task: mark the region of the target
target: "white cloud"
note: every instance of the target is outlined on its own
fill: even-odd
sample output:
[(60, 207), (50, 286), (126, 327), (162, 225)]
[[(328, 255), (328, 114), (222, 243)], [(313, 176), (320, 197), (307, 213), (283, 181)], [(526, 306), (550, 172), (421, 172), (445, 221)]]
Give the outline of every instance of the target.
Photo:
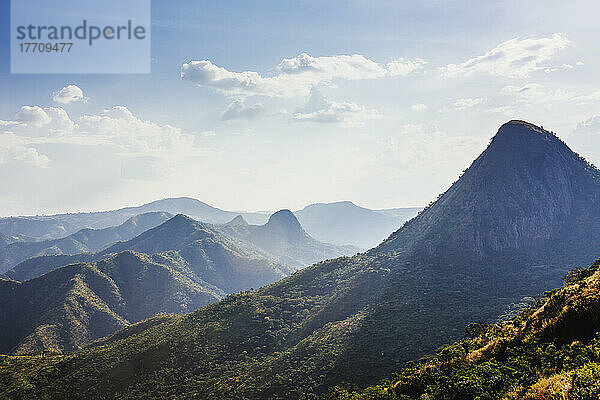
[(470, 59), (463, 63), (447, 65), (444, 71), (444, 76), (451, 77), (469, 76), (478, 73), (488, 73), (493, 75), (511, 78), (521, 78), (528, 77), (532, 72), (547, 69), (544, 63), (549, 60), (560, 50), (564, 49), (570, 43), (565, 35), (560, 33), (556, 33), (549, 37), (534, 39), (524, 39), (516, 38), (503, 42), (483, 55)]
[(65, 110), (59, 107), (47, 107), (43, 108), (38, 106), (23, 106), (16, 116), (17, 121), (4, 121), (4, 123), (0, 123), (0, 127), (5, 126), (13, 126), (13, 131), (17, 134), (23, 136), (38, 136), (59, 135), (68, 134), (77, 129), (77, 125), (72, 121)]
[(422, 68), (426, 63), (424, 60), (420, 59), (411, 60), (407, 60), (403, 58), (391, 61), (387, 65), (387, 72), (389, 76), (404, 76), (408, 75), (413, 72)]
[(222, 121), (243, 119), (250, 120), (257, 118), (264, 110), (264, 106), (259, 103), (250, 105), (246, 105), (243, 99), (236, 99), (221, 113), (221, 117)]
[(34, 148), (29, 146), (24, 138), (18, 136), (11, 132), (0, 133), (0, 164), (5, 164), (13, 162), (20, 162), (41, 168), (47, 168), (49, 164), (50, 160), (46, 155), (41, 154)]
[(254, 71), (233, 72), (215, 65), (210, 60), (193, 61), (183, 64), (181, 71), (181, 79), (199, 86), (209, 87), (220, 91), (228, 95), (258, 95), (284, 97), (291, 97), (301, 95), (307, 95), (312, 87), (318, 85), (331, 85), (334, 80), (354, 80), (377, 79), (408, 74), (420, 68), (426, 63), (422, 59), (412, 60), (399, 59), (384, 65), (371, 60), (361, 55), (344, 55), (316, 57), (303, 53), (295, 57), (282, 60), (276, 68), (276, 73), (269, 77), (265, 77)]
[(83, 95), (82, 89), (75, 85), (69, 85), (54, 93), (52, 99), (54, 100), (52, 101), (63, 104), (67, 104), (75, 102), (87, 102), (88, 98)]
[(16, 114), (16, 118), (18, 121), (31, 126), (40, 127), (48, 124), (51, 122), (51, 118), (47, 114), (41, 107), (37, 106), (22, 106), (20, 111)]
[(344, 102), (340, 103), (326, 100), (317, 88), (312, 88), (309, 100), (305, 107), (292, 114), (292, 120), (297, 121), (324, 123), (339, 123), (348, 126), (357, 126), (363, 124), (366, 120), (370, 119), (379, 118), (379, 113), (375, 110), (369, 109), (364, 106), (349, 102)]
[(484, 103), (486, 99), (482, 98), (460, 98), (462, 99), (457, 99), (454, 104), (454, 109), (458, 111), (460, 110), (464, 110), (468, 108), (471, 108)]
[(418, 104), (411, 105), (411, 110), (416, 111), (421, 111), (427, 109), (427, 105), (420, 103)]
[(80, 135), (96, 137), (105, 143), (120, 147), (123, 151), (122, 155), (130, 157), (135, 156), (163, 155), (175, 157), (198, 154), (198, 149), (195, 145), (195, 139), (193, 135), (183, 133), (181, 129), (168, 125), (159, 125), (153, 122), (142, 120), (132, 114), (130, 110), (123, 106), (115, 106), (97, 115), (85, 115), (80, 118), (78, 131)]
[(538, 104), (547, 104), (551, 105), (558, 102), (567, 102), (578, 105), (594, 104), (600, 102), (600, 90), (585, 94), (580, 94), (564, 89), (552, 89), (540, 84), (534, 83), (530, 83), (522, 86), (507, 85), (501, 90), (501, 94), (514, 96), (517, 102), (529, 105)]
[[(198, 155), (203, 153), (196, 144), (196, 137), (170, 125), (160, 125), (150, 121), (143, 120), (133, 115), (130, 110), (123, 106), (117, 106), (104, 110), (98, 114), (81, 116), (76, 123), (70, 118), (64, 109), (56, 107), (23, 106), (17, 114), (18, 121), (1, 121), (0, 127), (5, 127), (3, 133), (8, 133), (31, 144), (43, 144), (47, 143), (64, 144), (74, 144), (88, 146), (106, 145), (116, 147), (119, 154), (128, 157), (161, 157), (172, 158)], [(16, 139), (11, 139), (13, 144)]]

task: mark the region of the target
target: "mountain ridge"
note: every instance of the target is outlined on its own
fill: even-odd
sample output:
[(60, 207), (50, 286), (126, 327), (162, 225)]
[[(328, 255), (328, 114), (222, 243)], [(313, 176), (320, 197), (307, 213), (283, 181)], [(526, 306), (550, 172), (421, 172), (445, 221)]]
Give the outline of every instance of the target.
[(70, 255), (99, 251), (106, 246), (122, 240), (128, 240), (166, 221), (171, 215), (164, 212), (150, 212), (131, 217), (120, 225), (101, 229), (92, 229), (88, 228), (82, 229), (64, 238), (43, 241), (29, 242), (18, 242), (10, 244), (0, 249), (0, 273), (3, 273), (29, 258), (44, 255), (59, 255), (63, 254)]

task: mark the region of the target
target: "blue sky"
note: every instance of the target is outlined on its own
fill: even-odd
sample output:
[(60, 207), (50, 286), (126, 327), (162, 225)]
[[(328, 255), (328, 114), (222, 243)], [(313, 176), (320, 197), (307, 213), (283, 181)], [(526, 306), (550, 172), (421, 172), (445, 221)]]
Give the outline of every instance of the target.
[(221, 208), (242, 210), (300, 208), (311, 202), (349, 200), (373, 208), (425, 205), (445, 189), (485, 146), (500, 124), (514, 118), (526, 119), (553, 130), (594, 163), (600, 163), (600, 119), (598, 109), (600, 91), (597, 2), (521, 1), (406, 1), (252, 1), (152, 1), (152, 74), (135, 75), (11, 75), (9, 57), (9, 1), (0, 1), (0, 153), (0, 215), (114, 208), (177, 195), (193, 196)]

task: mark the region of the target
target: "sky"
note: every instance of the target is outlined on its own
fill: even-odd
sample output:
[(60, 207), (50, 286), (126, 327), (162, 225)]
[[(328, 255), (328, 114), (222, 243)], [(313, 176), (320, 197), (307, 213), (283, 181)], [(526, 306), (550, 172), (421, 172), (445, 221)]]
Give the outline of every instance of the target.
[(347, 200), (372, 209), (426, 205), (453, 182), (484, 149), (501, 124), (512, 119), (525, 119), (555, 132), (576, 151), (600, 166), (600, 28), (597, 22), (600, 6), (598, 1), (354, 1), (152, 1), (151, 74), (10, 74), (10, 1), (0, 1), (0, 216), (100, 210), (140, 204), (165, 197), (190, 196), (227, 210), (256, 210), (299, 209), (310, 203)]

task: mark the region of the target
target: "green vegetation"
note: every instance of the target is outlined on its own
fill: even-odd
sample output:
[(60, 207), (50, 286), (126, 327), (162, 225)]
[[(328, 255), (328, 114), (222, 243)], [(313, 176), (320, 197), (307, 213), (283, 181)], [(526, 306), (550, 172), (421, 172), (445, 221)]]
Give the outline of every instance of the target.
[(44, 350), (59, 351), (78, 349), (93, 340), (106, 336), (134, 322), (151, 317), (160, 312), (173, 313), (185, 313), (219, 300), (225, 295), (221, 290), (195, 277), (183, 260), (172, 254), (151, 256), (130, 252), (125, 252), (98, 262), (69, 265), (27, 282), (0, 281), (0, 302), (2, 309), (0, 316), (0, 346), (1, 352), (28, 353)]
[(348, 385), (338, 385), (320, 398), (324, 400), (343, 400), (392, 399), (396, 400), (473, 399), (533, 400), (554, 399), (593, 400), (600, 396), (600, 295), (600, 260), (588, 269), (577, 269), (568, 275), (565, 287), (548, 293), (545, 299), (534, 306), (523, 311), (512, 320), (489, 326), (476, 337), (442, 347), (433, 355), (425, 357), (416, 363), (410, 363), (392, 379), (362, 390)]
[[(308, 372), (289, 358), (302, 347), (319, 346), (319, 339), (328, 341), (328, 347), (313, 362), (322, 363), (338, 350), (329, 336), (341, 327), (330, 326), (311, 339), (285, 354), (272, 351), (285, 336), (278, 327), (285, 313), (297, 309), (311, 308), (310, 301), (293, 303), (270, 296), (251, 293), (230, 296), (224, 301), (185, 317), (165, 315), (134, 325), (79, 352), (67, 355), (4, 356), (0, 361), (0, 395), (7, 398), (170, 398), (298, 398), (332, 400), (392, 399), (396, 400), (547, 399), (597, 400), (600, 390), (600, 298), (600, 261), (575, 280), (571, 277), (567, 286), (550, 292), (534, 306), (524, 310), (511, 320), (489, 325), (477, 336), (444, 347), (415, 363), (410, 362), (394, 376), (376, 385), (360, 389), (356, 385), (343, 383), (318, 394), (295, 378)], [(283, 368), (273, 371), (278, 365), (277, 359), (286, 359), (286, 366), (294, 370), (285, 377)], [(280, 310), (280, 314), (265, 314), (267, 310)], [(282, 386), (267, 385), (274, 378)], [(271, 334), (252, 334), (265, 330)], [(349, 330), (353, 321), (346, 321)], [(241, 327), (233, 330), (231, 324)]]

